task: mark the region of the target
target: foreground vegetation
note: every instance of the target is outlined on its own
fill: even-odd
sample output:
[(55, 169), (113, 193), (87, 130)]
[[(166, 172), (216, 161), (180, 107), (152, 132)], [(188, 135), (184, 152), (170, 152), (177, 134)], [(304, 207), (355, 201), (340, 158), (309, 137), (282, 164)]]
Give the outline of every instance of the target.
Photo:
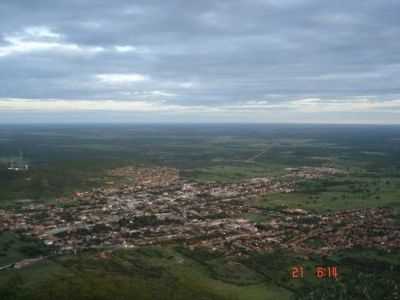
[[(332, 257), (308, 260), (283, 252), (253, 254), (245, 258), (228, 259), (221, 254), (185, 250), (179, 247), (156, 247), (137, 250), (121, 250), (106, 258), (100, 257), (95, 253), (89, 252), (76, 256), (66, 256), (51, 259), (18, 271), (3, 271), (0, 275), (0, 300), (48, 299), (177, 299), (393, 299), (398, 291), (398, 278), (400, 274), (400, 262), (398, 254), (381, 253), (371, 250), (357, 250), (342, 252)], [(314, 268), (319, 265), (337, 265), (339, 272), (338, 280), (328, 279), (317, 279), (314, 274)], [(290, 268), (301, 264), (305, 269), (304, 279), (290, 279)]]

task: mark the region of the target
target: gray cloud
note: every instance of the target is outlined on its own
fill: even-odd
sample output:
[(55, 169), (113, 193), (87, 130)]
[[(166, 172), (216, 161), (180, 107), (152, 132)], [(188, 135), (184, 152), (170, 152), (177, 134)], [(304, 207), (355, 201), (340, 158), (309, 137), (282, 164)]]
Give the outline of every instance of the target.
[[(230, 118), (241, 120), (237, 107), (263, 101), (294, 112), (288, 117), (294, 119), (308, 118), (304, 112), (289, 104), (300, 99), (318, 98), (321, 104), (340, 101), (356, 114), (359, 99), (366, 99), (375, 103), (367, 108), (375, 119), (384, 121), (388, 113), (379, 110), (379, 102), (385, 103), (400, 100), (400, 21), (398, 17), (400, 2), (392, 0), (336, 1), (299, 0), (181, 1), (81, 1), (77, 0), (43, 1), (4, 0), (0, 2), (0, 99), (23, 99), (80, 101), (89, 100), (135, 101), (160, 104), (170, 107), (187, 107), (191, 112), (191, 117), (196, 118), (190, 107), (210, 107), (224, 110), (224, 119), (229, 114), (228, 107), (235, 107)], [(339, 122), (348, 120), (333, 110), (330, 118)], [(400, 114), (400, 107), (394, 106), (390, 115)], [(257, 109), (272, 110), (271, 105)], [(207, 110), (198, 120), (206, 118)]]

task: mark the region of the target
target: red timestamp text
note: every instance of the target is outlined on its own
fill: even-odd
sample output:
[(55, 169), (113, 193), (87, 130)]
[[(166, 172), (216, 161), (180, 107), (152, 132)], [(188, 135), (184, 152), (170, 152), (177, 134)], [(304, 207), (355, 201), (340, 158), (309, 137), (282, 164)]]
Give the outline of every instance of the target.
[[(336, 266), (316, 266), (314, 269), (313, 275), (318, 279), (338, 279), (339, 274), (338, 271), (338, 267)], [(293, 279), (300, 279), (304, 278), (306, 273), (304, 267), (300, 265), (296, 266), (293, 266), (290, 270), (290, 277)]]

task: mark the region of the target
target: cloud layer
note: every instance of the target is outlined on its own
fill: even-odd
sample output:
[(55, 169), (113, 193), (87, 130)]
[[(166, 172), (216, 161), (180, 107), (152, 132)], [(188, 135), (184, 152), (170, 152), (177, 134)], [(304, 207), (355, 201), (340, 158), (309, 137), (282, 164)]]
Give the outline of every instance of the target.
[(107, 114), (111, 120), (114, 112), (141, 113), (143, 120), (163, 120), (163, 114), (180, 117), (187, 114), (182, 120), (206, 121), (211, 120), (246, 121), (248, 114), (253, 114), (251, 121), (269, 121), (286, 122), (311, 120), (337, 122), (369, 122), (400, 122), (400, 20), (398, 16), (400, 2), (391, 0), (339, 1), (295, 0), (182, 1), (136, 1), (132, 3), (120, 0), (112, 1), (42, 0), (36, 1), (6, 0), (0, 2), (0, 123), (10, 113), (23, 115), (26, 120), (46, 120), (46, 113), (60, 113), (60, 117), (68, 119), (68, 113), (95, 111), (100, 120)]

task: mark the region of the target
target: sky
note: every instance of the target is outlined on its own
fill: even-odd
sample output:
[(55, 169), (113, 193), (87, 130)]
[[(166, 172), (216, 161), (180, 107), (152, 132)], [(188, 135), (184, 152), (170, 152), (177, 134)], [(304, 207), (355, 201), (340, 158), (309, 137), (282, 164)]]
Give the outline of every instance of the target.
[(400, 123), (400, 0), (331, 1), (311, 0), (147, 0), (143, 1), (39, 0), (0, 0), (0, 123), (90, 123), (163, 122), (306, 123), (376, 123), (383, 124)]

